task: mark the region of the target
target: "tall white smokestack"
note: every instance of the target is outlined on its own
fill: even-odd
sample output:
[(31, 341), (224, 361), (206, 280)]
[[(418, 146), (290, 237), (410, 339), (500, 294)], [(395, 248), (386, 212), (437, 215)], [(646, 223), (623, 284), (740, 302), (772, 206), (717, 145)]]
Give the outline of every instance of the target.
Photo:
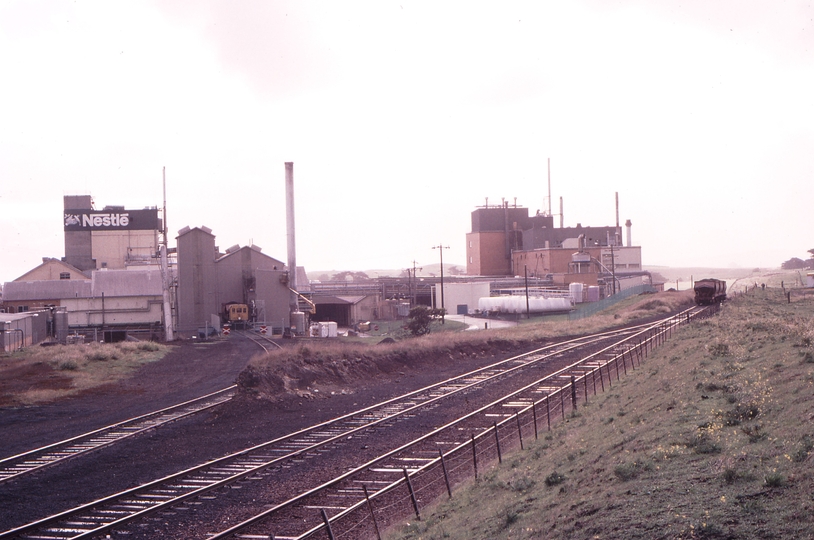
[[(295, 291), (297, 290), (296, 273), (296, 254), (295, 231), (294, 196), (293, 173), (293, 162), (285, 162), (286, 202), (287, 244), (288, 267), (289, 279), (289, 287)], [(289, 301), (290, 313), (298, 312), (298, 299), (295, 293), (291, 292)]]
[(564, 218), (563, 201), (563, 197), (560, 197), (560, 228), (564, 228)]
[(632, 223), (630, 219), (628, 219), (625, 224), (626, 228), (626, 235), (627, 247), (632, 247), (632, 240), (631, 231)]

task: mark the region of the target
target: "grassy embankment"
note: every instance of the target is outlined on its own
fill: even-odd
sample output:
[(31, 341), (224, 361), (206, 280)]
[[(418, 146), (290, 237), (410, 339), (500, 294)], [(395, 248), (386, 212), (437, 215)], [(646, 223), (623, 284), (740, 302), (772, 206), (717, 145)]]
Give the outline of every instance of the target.
[(644, 365), (547, 432), (523, 451), (517, 451), (476, 481), (458, 488), (452, 499), (423, 510), (424, 522), (412, 521), (387, 537), (391, 539), (545, 539), (645, 538), (798, 539), (814, 537), (814, 474), (811, 469), (814, 432), (814, 296), (803, 296), (789, 304), (780, 289), (767, 289), (731, 299), (718, 317), (684, 327), (647, 358)]
[(58, 345), (47, 347), (34, 346), (3, 356), (0, 360), (0, 402), (18, 405), (28, 405), (49, 401), (120, 380), (129, 376), (140, 366), (160, 359), (171, 350), (170, 346), (149, 342), (123, 342), (115, 344)]

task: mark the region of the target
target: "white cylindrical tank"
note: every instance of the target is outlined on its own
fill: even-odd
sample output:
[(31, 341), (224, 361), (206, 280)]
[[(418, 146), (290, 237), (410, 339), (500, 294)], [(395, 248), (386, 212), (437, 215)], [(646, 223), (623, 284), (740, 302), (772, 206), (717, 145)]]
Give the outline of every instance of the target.
[(587, 286), (587, 302), (596, 302), (600, 300), (600, 286)]
[(571, 283), (569, 286), (569, 291), (574, 302), (575, 303), (583, 303), (583, 283)]
[(297, 311), (291, 313), (291, 325), (294, 330), (295, 334), (302, 335), (306, 331), (305, 324), (305, 313)]
[[(480, 312), (494, 312), (519, 314), (526, 313), (527, 307), (525, 296), (503, 296), (501, 297), (488, 297), (480, 298), (478, 304)], [(528, 311), (537, 313), (542, 312), (563, 311), (567, 311), (571, 309), (571, 302), (569, 298), (556, 298), (528, 297)]]

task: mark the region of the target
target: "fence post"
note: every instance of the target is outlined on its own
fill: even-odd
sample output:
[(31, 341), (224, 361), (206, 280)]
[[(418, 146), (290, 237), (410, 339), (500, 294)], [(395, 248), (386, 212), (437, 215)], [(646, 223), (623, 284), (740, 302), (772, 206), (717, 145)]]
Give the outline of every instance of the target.
[(475, 480), (479, 479), (478, 478), (478, 470), (476, 450), (476, 444), (474, 435), (471, 435), (471, 444), (472, 448), (473, 460)]
[(420, 521), (421, 517), (419, 511), (417, 501), (411, 481), (408, 473), (405, 466), (403, 469), (403, 473), (407, 484), (411, 499), (417, 519)]
[(364, 483), (362, 486), (367, 503), (374, 526), (376, 534), (377, 540), (381, 540), (380, 532), (371, 501), (370, 500), (368, 491), (367, 487)]
[(617, 377), (617, 381), (621, 380), (620, 379), (620, 375), (618, 365), (619, 355), (617, 355), (614, 357), (614, 361)]
[(329, 539), (331, 540), (335, 540), (335, 537), (332, 530), (331, 525), (326, 512), (325, 509), (321, 509), (321, 513), (324, 524), (325, 524)]
[(608, 363), (607, 361), (605, 365), (608, 373), (609, 383), (609, 388), (612, 388), (612, 375), (610, 371), (610, 360)]
[(536, 402), (533, 402), (532, 406), (533, 418), (534, 428), (535, 440), (538, 440), (538, 432), (537, 419), (536, 406)]
[(597, 369), (600, 376), (601, 388), (601, 389), (604, 394), (605, 390), (604, 383), (604, 379), (601, 368), (603, 368), (602, 367), (601, 360)]
[(546, 410), (548, 427), (548, 431), (552, 430), (551, 429), (550, 407), (549, 398), (549, 394), (546, 394)]
[(439, 447), (439, 454), (441, 462), (445, 482), (449, 497), (450, 499), (452, 496), (451, 487), (446, 466), (445, 462), (445, 458), (443, 454), (441, 449)]
[(560, 400), (562, 419), (565, 420), (564, 403), (564, 387), (560, 387), (558, 390), (561, 399)]
[(519, 439), (521, 450), (524, 450), (523, 438), (522, 433), (521, 425), (519, 417), (519, 412), (516, 411), (515, 416), (516, 418), (518, 431)]
[(498, 429), (496, 422), (493, 422), (493, 425), (496, 442), (496, 446), (499, 463), (502, 463), (502, 456), (499, 438)]
[(577, 401), (575, 381), (575, 376), (571, 375), (570, 379), (571, 383), (571, 390), (572, 406), (572, 410), (575, 411), (577, 410)]
[(588, 401), (588, 390), (587, 381), (587, 377), (583, 372), (583, 378), (584, 394), (586, 405)]

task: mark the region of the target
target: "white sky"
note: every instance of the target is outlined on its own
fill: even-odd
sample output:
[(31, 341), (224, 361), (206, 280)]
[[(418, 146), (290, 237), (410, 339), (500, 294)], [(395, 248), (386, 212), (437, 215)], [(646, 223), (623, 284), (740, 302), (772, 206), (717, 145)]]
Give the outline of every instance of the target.
[(809, 1), (674, 1), (386, 2), (300, 2), (187, 0), (147, 2), (1, 0), (0, 5), (0, 281), (10, 281), (41, 263), (41, 257), (63, 257), (62, 196), (91, 193), (97, 206), (122, 205), (130, 209), (162, 205), (162, 167), (166, 167), (169, 228), (173, 235), (184, 226), (210, 226), (221, 248), (254, 242), (270, 255), (286, 262), (284, 162), (294, 161), (297, 262), (308, 270), (401, 268), (438, 262), (437, 244), (449, 245), (444, 261), (465, 265), (465, 239), (474, 207), (506, 199), (534, 211), (547, 205), (546, 158), (551, 158), (553, 211), (564, 197), (565, 225), (608, 226), (615, 224), (614, 192), (619, 192), (621, 222), (631, 218), (634, 245), (641, 245), (646, 265), (773, 267), (792, 257), (806, 258), (811, 247), (814, 157), (814, 11)]

